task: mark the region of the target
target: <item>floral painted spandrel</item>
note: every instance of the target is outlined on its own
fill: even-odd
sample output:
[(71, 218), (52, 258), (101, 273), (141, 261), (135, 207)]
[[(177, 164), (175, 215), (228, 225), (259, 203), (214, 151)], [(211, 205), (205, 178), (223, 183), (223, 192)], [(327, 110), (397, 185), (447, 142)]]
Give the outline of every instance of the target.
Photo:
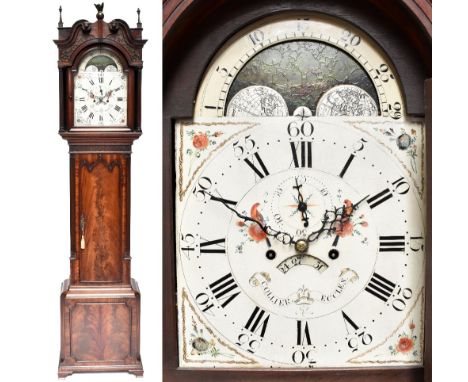
[(193, 129), (191, 129), (186, 132), (186, 136), (188, 137), (191, 144), (186, 150), (186, 154), (195, 158), (200, 158), (203, 152), (208, 149), (210, 145), (216, 145), (217, 141), (217, 138), (221, 137), (224, 133), (219, 130), (213, 132), (209, 130), (203, 131), (196, 131)]
[(374, 119), (366, 121), (360, 121), (359, 125), (352, 123), (355, 128), (372, 136), (384, 146), (390, 153), (396, 157), (407, 174), (412, 180), (416, 187), (418, 194), (422, 199), (424, 195), (424, 181), (425, 171), (424, 164), (425, 136), (424, 123), (420, 120), (407, 120), (403, 122), (391, 121), (385, 121)]
[(410, 321), (406, 328), (402, 328), (398, 335), (397, 342), (389, 346), (389, 349), (392, 355), (405, 355), (410, 353), (413, 356), (418, 357), (418, 350), (416, 346), (418, 339), (418, 332), (416, 328), (414, 321)]
[(424, 323), (424, 289), (421, 289), (414, 304), (410, 309), (404, 319), (396, 329), (382, 342), (378, 344), (360, 356), (351, 359), (347, 362), (364, 366), (379, 364), (398, 365), (421, 365), (423, 361)]
[(179, 338), (180, 360), (180, 367), (228, 367), (234, 364), (239, 364), (245, 366), (254, 367), (257, 363), (251, 358), (223, 340), (216, 331), (212, 329), (208, 326), (191, 301), (191, 298), (185, 289), (182, 289), (181, 302), (181, 318), (179, 324), (181, 327), (182, 334)]
[(212, 122), (197, 123), (195, 122), (179, 122), (176, 126), (176, 143), (177, 161), (178, 167), (177, 176), (178, 194), (181, 201), (204, 165), (216, 151), (220, 149), (232, 138), (253, 126), (251, 123), (233, 122), (235, 123)]

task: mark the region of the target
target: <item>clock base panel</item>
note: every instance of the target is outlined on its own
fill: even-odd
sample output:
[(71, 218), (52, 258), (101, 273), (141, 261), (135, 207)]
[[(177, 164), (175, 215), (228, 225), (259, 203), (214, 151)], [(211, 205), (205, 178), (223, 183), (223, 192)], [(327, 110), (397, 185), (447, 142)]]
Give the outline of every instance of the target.
[(133, 278), (130, 285), (108, 285), (91, 286), (85, 285), (71, 286), (68, 279), (62, 283), (61, 304), (61, 351), (57, 377), (63, 378), (74, 373), (85, 372), (126, 372), (139, 376), (143, 376), (143, 369), (139, 350), (140, 336), (140, 293), (136, 282)]

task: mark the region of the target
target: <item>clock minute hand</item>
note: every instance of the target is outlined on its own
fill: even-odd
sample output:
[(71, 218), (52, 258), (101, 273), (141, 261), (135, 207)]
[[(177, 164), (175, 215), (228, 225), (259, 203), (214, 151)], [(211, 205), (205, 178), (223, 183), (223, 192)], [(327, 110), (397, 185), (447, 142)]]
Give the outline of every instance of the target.
[[(203, 192), (210, 196), (211, 200), (219, 202), (225, 206), (228, 209), (234, 213), (242, 220), (251, 222), (257, 224), (266, 235), (274, 238), (283, 244), (290, 245), (296, 244), (293, 238), (289, 233), (278, 231), (274, 229), (270, 226), (263, 223), (249, 216), (244, 215), (240, 213), (234, 208), (224, 199), (220, 197), (217, 197), (206, 191)], [(271, 244), (267, 237), (267, 245), (270, 246)]]
[[(327, 232), (335, 232), (336, 228), (335, 223), (339, 220), (345, 216), (348, 220), (357, 209), (361, 203), (365, 201), (370, 195), (367, 195), (357, 202), (349, 207), (343, 206), (337, 208), (333, 211), (330, 210), (326, 210), (322, 219), (322, 225), (320, 229), (316, 231), (311, 233), (307, 238), (308, 243), (318, 240), (322, 233)], [(346, 208), (351, 208), (350, 212), (346, 214)], [(336, 237), (335, 239), (337, 244)]]

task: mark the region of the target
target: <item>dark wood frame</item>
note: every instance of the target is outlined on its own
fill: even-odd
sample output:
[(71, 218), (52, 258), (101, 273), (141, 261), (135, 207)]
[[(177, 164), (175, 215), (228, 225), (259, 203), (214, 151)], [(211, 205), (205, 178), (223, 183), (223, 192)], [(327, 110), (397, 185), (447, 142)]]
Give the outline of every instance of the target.
[[(431, 81), (425, 81), (431, 77), (431, 46), (432, 4), (426, 0), (356, 0), (352, 2), (342, 0), (328, 1), (286, 0), (279, 2), (275, 0), (220, 0), (214, 1), (192, 0), (165, 0), (163, 7), (164, 24), (163, 61), (164, 82), (163, 87), (163, 241), (163, 379), (168, 382), (191, 381), (217, 382), (222, 381), (262, 381), (275, 382), (312, 380), (316, 381), (353, 382), (371, 381), (381, 382), (432, 381), (432, 344), (431, 221), (431, 165), (432, 161), (431, 126)], [(293, 370), (188, 369), (178, 369), (177, 314), (175, 248), (175, 196), (174, 139), (174, 120), (192, 117), (197, 90), (205, 70), (220, 47), (234, 34), (249, 24), (267, 15), (288, 11), (311, 11), (320, 12), (343, 19), (366, 31), (390, 57), (402, 82), (407, 114), (426, 118), (426, 153), (427, 227), (426, 250), (427, 255), (426, 272), (426, 299), (424, 367)]]

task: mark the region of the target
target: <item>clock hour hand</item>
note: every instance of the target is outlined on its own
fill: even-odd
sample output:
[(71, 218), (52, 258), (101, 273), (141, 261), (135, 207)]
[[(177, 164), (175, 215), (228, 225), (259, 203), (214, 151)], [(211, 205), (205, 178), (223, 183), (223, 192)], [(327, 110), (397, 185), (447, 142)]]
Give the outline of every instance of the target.
[[(211, 200), (219, 202), (225, 206), (228, 209), (234, 213), (241, 219), (245, 222), (250, 222), (258, 225), (261, 230), (268, 236), (272, 237), (279, 241), (283, 244), (287, 245), (291, 245), (295, 244), (294, 238), (290, 234), (286, 232), (278, 231), (261, 221), (246, 215), (240, 213), (228, 203), (228, 201), (223, 198), (215, 196), (208, 192), (209, 191), (204, 191), (206, 195), (210, 196)], [(268, 247), (272, 246), (267, 236), (265, 237)]]
[(296, 184), (292, 187), (297, 190), (298, 196), (298, 204), (297, 208), (298, 210), (301, 214), (301, 219), (303, 222), (304, 227), (307, 228), (309, 225), (309, 219), (307, 211), (307, 205), (304, 201), (304, 199), (301, 190), (302, 184), (301, 186), (298, 182), (298, 178), (296, 176), (295, 180)]

